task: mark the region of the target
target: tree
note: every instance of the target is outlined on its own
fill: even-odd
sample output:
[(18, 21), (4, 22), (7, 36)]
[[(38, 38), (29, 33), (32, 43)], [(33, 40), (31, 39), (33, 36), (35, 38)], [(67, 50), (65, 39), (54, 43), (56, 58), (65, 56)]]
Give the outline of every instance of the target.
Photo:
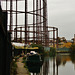
[(73, 44), (69, 42), (67, 43), (65, 43), (63, 47), (70, 48), (70, 46)]

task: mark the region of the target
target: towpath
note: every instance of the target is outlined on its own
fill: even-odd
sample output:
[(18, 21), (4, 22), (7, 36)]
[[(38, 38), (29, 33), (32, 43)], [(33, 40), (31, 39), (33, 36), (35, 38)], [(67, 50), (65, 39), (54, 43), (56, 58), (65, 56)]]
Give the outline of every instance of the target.
[(18, 61), (16, 62), (18, 67), (17, 68), (17, 75), (29, 75), (29, 74), (26, 68), (24, 68), (24, 63), (22, 63), (23, 59), (23, 57), (20, 57)]

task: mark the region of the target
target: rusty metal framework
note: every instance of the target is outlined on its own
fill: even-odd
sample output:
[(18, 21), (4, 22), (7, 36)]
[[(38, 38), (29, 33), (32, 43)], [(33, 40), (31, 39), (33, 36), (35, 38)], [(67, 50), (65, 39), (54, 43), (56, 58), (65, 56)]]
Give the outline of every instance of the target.
[[(5, 2), (4, 5), (5, 3), (5, 8), (2, 10), (6, 10), (8, 13), (8, 29), (11, 33), (12, 32), (11, 38), (12, 36), (12, 41), (17, 42), (24, 42), (26, 44), (30, 43), (30, 42), (38, 44), (41, 44), (45, 46), (49, 46), (51, 42), (52, 43), (53, 43), (53, 46), (55, 46), (55, 43), (59, 43), (55, 40), (57, 40), (58, 34), (58, 28), (52, 27), (48, 27), (47, 22), (47, 0), (8, 0), (4, 1), (1, 3)], [(51, 38), (50, 34), (54, 35), (51, 37), (53, 38)], [(51, 41), (49, 40), (52, 39), (54, 40)]]

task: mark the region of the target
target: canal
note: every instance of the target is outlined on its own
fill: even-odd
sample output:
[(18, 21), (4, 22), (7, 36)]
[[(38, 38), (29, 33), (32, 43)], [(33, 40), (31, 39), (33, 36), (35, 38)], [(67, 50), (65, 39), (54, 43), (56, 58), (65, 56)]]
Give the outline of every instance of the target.
[(46, 57), (45, 56), (44, 61), (42, 65), (43, 66), (39, 66), (33, 65), (34, 66), (29, 68), (31, 69), (29, 69), (31, 73), (31, 75), (75, 75), (75, 55), (65, 54), (67, 53), (63, 54), (60, 54), (60, 53), (55, 56), (57, 57)]

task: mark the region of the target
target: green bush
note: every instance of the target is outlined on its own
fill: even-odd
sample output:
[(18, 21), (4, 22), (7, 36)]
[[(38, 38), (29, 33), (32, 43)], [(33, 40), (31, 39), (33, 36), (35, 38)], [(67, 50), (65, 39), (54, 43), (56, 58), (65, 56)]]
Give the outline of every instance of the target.
[(72, 54), (71, 52), (70, 56), (72, 63), (74, 63), (75, 65), (75, 54)]
[(51, 46), (49, 54), (52, 58), (53, 57), (56, 55), (56, 49), (52, 47)]
[(37, 52), (41, 54), (41, 55), (44, 54), (44, 47), (42, 45), (38, 44), (33, 44), (30, 46), (34, 47), (38, 47), (39, 49)]

